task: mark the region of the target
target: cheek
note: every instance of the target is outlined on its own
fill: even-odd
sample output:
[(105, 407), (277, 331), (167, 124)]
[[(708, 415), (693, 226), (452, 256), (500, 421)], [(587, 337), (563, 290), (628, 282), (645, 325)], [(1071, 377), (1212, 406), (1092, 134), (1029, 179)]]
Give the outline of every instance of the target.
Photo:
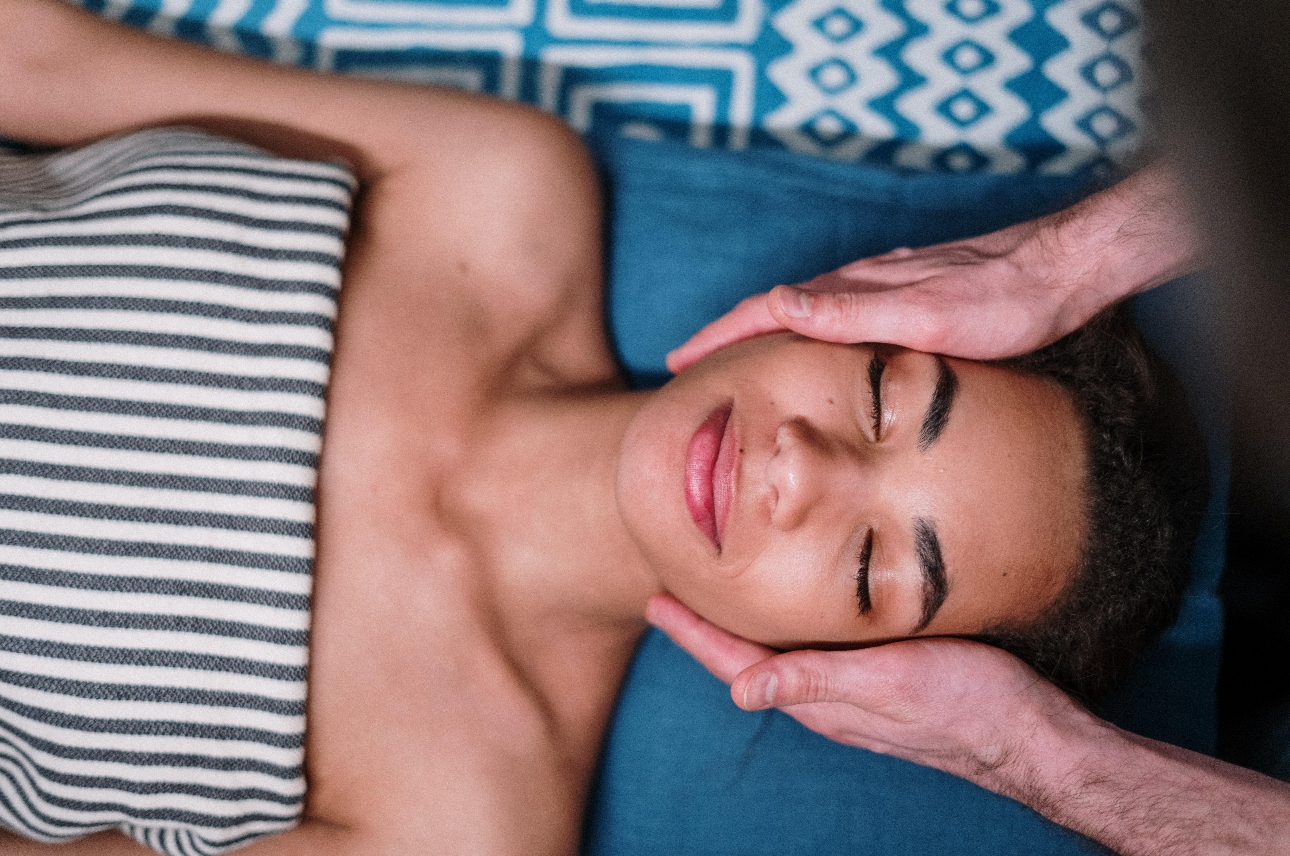
[(817, 551), (781, 544), (769, 549), (752, 562), (739, 567), (723, 566), (719, 562), (702, 566), (671, 567), (660, 573), (664, 587), (703, 617), (726, 630), (747, 639), (776, 647), (792, 647), (811, 642), (851, 638), (854, 631), (844, 592), (829, 590), (829, 574), (823, 570), (826, 559)]

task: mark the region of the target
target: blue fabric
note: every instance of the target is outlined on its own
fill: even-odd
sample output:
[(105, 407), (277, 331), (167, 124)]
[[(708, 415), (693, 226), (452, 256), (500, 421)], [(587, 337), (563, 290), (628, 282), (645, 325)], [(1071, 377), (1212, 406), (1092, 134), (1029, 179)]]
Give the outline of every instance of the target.
[(602, 758), (602, 767), (587, 819), (582, 852), (599, 856), (863, 856), (874, 854), (913, 856), (1023, 856), (1106, 852), (1084, 838), (1051, 823), (1017, 803), (930, 768), (832, 743), (777, 712), (746, 713), (732, 705), (727, 688), (661, 634), (651, 633), (639, 651)]
[(836, 159), (938, 171), (1073, 172), (1099, 160), (1118, 162), (1139, 146), (1143, 128), (1142, 9), (1137, 0), (503, 0), (75, 0), (136, 26), (321, 70), (438, 82), (533, 103), (568, 120), (579, 131), (613, 130), (679, 140), (699, 147), (784, 149)]
[[(828, 742), (778, 712), (746, 713), (734, 707), (724, 686), (659, 633), (650, 633), (637, 655), (610, 732), (587, 821), (584, 851), (589, 854), (813, 854), (1058, 854), (1100, 852), (1096, 846), (1014, 802), (937, 771)], [(980, 233), (1062, 207), (1091, 188), (1077, 177), (906, 175), (769, 151), (732, 153), (608, 137), (593, 141), (611, 192), (609, 317), (620, 357), (635, 383), (647, 386), (665, 380), (664, 353), (747, 295), (901, 245), (919, 245)], [(1206, 311), (1205, 282), (1194, 278), (1167, 285), (1139, 303), (1141, 326), (1180, 373), (1209, 442), (1215, 490), (1182, 620), (1153, 650), (1134, 682), (1104, 711), (1127, 728), (1203, 751), (1212, 750), (1221, 613), (1215, 591), (1222, 565), (1227, 463), (1226, 406), (1212, 312)]]

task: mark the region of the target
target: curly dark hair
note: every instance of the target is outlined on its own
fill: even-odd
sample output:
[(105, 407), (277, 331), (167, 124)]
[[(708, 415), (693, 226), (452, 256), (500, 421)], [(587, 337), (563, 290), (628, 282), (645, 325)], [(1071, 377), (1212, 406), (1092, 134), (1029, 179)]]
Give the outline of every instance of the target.
[(1087, 529), (1080, 561), (1066, 590), (1036, 619), (996, 626), (976, 637), (1014, 653), (1054, 683), (1085, 702), (1094, 703), (1121, 682), (1149, 644), (1176, 619), (1190, 575), (1191, 555), (1207, 502), (1209, 487), (1205, 447), (1179, 384), (1134, 328), (1126, 306), (1106, 311), (1075, 332), (1034, 354), (1003, 361), (1000, 365), (1057, 382), (1071, 399), (1082, 421), (1088, 457), (1085, 497)]

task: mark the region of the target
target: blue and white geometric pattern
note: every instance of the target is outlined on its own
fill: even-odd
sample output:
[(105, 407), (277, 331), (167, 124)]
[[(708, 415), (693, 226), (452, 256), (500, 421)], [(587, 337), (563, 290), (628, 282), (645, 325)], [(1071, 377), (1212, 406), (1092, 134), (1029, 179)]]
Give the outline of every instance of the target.
[(323, 70), (454, 86), (529, 102), (562, 116), (580, 131), (681, 139), (700, 147), (766, 146), (915, 170), (1072, 173), (1096, 164), (1121, 162), (1143, 143), (1144, 68), (1141, 0), (74, 0), (102, 14), (163, 33)]

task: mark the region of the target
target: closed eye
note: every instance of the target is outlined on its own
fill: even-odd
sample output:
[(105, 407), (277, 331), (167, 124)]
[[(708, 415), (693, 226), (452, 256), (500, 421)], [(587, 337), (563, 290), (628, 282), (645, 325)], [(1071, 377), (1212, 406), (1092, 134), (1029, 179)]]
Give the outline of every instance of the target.
[(871, 413), (875, 440), (880, 439), (882, 423), (881, 382), (886, 365), (884, 361), (875, 353), (871, 358), (868, 367), (868, 376), (871, 389)]
[(858, 567), (855, 577), (857, 585), (856, 592), (860, 615), (867, 615), (872, 609), (869, 587), (870, 560), (873, 544), (873, 532), (870, 528), (858, 558)]

